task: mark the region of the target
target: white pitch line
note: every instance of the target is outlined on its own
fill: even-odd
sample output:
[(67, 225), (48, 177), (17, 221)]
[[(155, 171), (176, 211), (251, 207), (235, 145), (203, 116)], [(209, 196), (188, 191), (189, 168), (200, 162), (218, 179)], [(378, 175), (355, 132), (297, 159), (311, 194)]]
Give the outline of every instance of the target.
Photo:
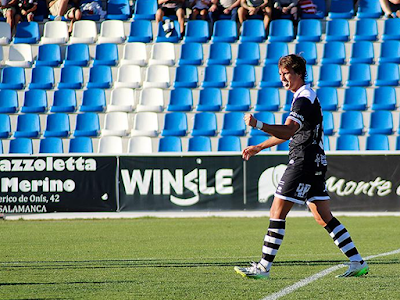
[[(263, 300), (275, 300), (287, 295), (295, 291), (300, 288), (309, 284), (337, 270), (346, 266), (345, 264), (339, 264), (339, 265), (332, 267), (331, 267), (313, 275), (297, 282), (294, 284), (285, 288), (280, 291), (270, 295), (262, 299)], [(400, 249), (396, 250), (366, 257), (365, 260), (368, 260), (373, 259), (379, 257), (391, 255), (398, 254), (400, 253)]]

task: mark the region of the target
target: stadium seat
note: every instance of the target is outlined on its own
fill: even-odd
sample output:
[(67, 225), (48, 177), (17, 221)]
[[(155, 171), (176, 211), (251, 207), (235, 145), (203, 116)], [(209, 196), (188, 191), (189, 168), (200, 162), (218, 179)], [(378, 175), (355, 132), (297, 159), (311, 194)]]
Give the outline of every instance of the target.
[(229, 20), (220, 20), (222, 19), (218, 20), (214, 23), (213, 33), (211, 37), (211, 42), (214, 43), (220, 42), (233, 43), (237, 41), (238, 37), (237, 29), (237, 25), (235, 21)]
[(375, 19), (360, 19), (356, 21), (355, 32), (353, 39), (355, 41), (376, 41), (377, 39), (378, 31), (378, 27)]
[(264, 87), (266, 88), (262, 88), (257, 91), (257, 98), (256, 103), (254, 109), (256, 111), (278, 111), (280, 106), (280, 97), (279, 90), (275, 88)]
[(14, 133), (14, 137), (17, 138), (22, 137), (31, 138), (35, 138), (39, 136), (41, 132), (41, 128), (39, 116), (38, 114), (22, 114), (17, 116), (17, 123), (16, 130)]
[(317, 19), (300, 19), (299, 24), (298, 22), (298, 27), (296, 39), (299, 42), (320, 42), (321, 40), (322, 30), (321, 21)]
[(68, 26), (67, 22), (61, 21), (53, 21), (51, 22), (45, 22), (44, 25), (43, 34), (40, 41), (43, 44), (64, 44), (68, 42), (69, 41), (69, 37)]
[(395, 40), (400, 40), (400, 33), (398, 29), (400, 26), (400, 19), (398, 18), (389, 18), (384, 21), (384, 26), (383, 33), (381, 37), (382, 41)]
[(0, 90), (0, 100), (1, 98), (0, 105), (0, 114), (11, 114), (16, 113), (18, 109), (19, 111), (18, 95), (17, 91), (13, 90), (9, 90), (4, 89)]
[(279, 60), (281, 57), (289, 54), (288, 45), (287, 43), (281, 42), (275, 42), (267, 44), (266, 55), (266, 57), (264, 61), (264, 64), (277, 64)]
[(134, 117), (133, 124), (133, 128), (131, 132), (132, 137), (133, 136), (154, 136), (152, 137), (158, 136), (160, 130), (159, 129), (158, 114), (155, 112), (138, 112)]
[(31, 139), (27, 138), (21, 138), (18, 138), (10, 140), (9, 149), (9, 154), (29, 154), (29, 155), (33, 154), (33, 144)]
[(126, 136), (129, 134), (130, 130), (128, 118), (128, 114), (124, 112), (110, 112), (105, 115), (104, 120), (104, 127), (102, 130), (101, 134), (104, 136)]
[(225, 135), (227, 136), (223, 136), (218, 139), (218, 151), (241, 151), (241, 146), (240, 137), (236, 136), (231, 136)]
[(72, 34), (69, 40), (71, 44), (81, 43), (88, 44), (92, 44), (96, 42), (98, 37), (96, 22), (92, 20), (78, 20), (73, 23), (73, 27)]
[(210, 38), (210, 32), (209, 25), (208, 21), (204, 20), (189, 20), (186, 24), (185, 31), (185, 35), (183, 38), (183, 42), (186, 43), (207, 43)]
[(165, 114), (164, 124), (164, 128), (162, 131), (162, 136), (186, 136), (187, 134), (188, 129), (188, 125), (186, 113), (182, 112), (171, 112), (173, 113), (169, 113)]
[(400, 77), (398, 64), (392, 63), (380, 63), (378, 67), (377, 76), (375, 82), (375, 86), (398, 86), (399, 84)]
[(344, 19), (332, 19), (327, 22), (326, 29), (326, 34), (325, 38), (326, 42), (336, 41), (347, 42), (349, 41), (350, 37), (350, 29), (348, 20)]
[(131, 13), (130, 2), (127, 0), (107, 0), (107, 14), (105, 15), (105, 19), (110, 20), (119, 20), (126, 21), (131, 17)]
[(263, 21), (258, 19), (248, 19), (243, 22), (240, 36), (239, 37), (239, 41), (242, 43), (254, 42), (255, 43), (261, 43), (265, 41), (266, 37), (265, 29)]
[(67, 113), (74, 112), (76, 111), (77, 103), (76, 94), (75, 90), (71, 89), (60, 89), (62, 90), (58, 90), (54, 91), (53, 98), (53, 103), (51, 107), (50, 108), (50, 112), (63, 112)]
[(367, 93), (365, 88), (364, 87), (354, 86), (356, 87), (351, 87), (347, 89), (345, 89), (344, 98), (342, 109), (346, 111), (349, 110), (354, 110), (365, 111), (367, 107)]
[(25, 21), (18, 23), (16, 26), (16, 30), (15, 35), (13, 39), (13, 43), (16, 44), (34, 44), (38, 43), (39, 39), (40, 39), (39, 26), (38, 22), (32, 21), (30, 22)]
[(351, 87), (367, 87), (371, 85), (371, 72), (370, 65), (368, 64), (363, 64), (359, 63), (361, 64), (351, 64), (349, 68), (348, 79), (346, 82), (346, 86)]
[(65, 66), (61, 69), (60, 76), (60, 80), (58, 84), (58, 89), (81, 89), (83, 85), (83, 72), (82, 67), (78, 66)]
[(145, 88), (140, 91), (139, 100), (136, 109), (136, 111), (145, 111), (162, 112), (164, 109), (165, 104), (164, 93), (162, 89), (158, 88)]
[(70, 133), (70, 124), (69, 115), (65, 113), (56, 113), (54, 114), (50, 114), (47, 116), (46, 127), (43, 133), (44, 138), (45, 137), (68, 137)]
[(135, 109), (137, 104), (136, 101), (135, 90), (130, 88), (114, 88), (111, 92), (109, 105), (108, 103), (107, 108), (107, 112), (116, 111), (127, 112), (131, 112)]
[(223, 115), (223, 117), (222, 128), (220, 134), (222, 136), (244, 136), (246, 132), (246, 126), (244, 120), (244, 113), (242, 112), (229, 112)]
[(175, 45), (171, 43), (165, 42), (157, 42), (159, 43), (154, 43), (151, 48), (151, 52), (149, 61), (149, 65), (161, 65), (174, 66), (175, 64), (176, 57), (175, 52)]
[(376, 150), (381, 151), (385, 150), (386, 151), (390, 150), (389, 147), (389, 140), (387, 135), (381, 134), (375, 134), (368, 136), (366, 139), (366, 150)]
[(354, 15), (353, 1), (334, 0), (331, 0), (331, 3), (330, 10), (328, 13), (328, 18), (331, 19), (351, 19)]
[(324, 136), (323, 142), (324, 150), (327, 151), (331, 150), (330, 148), (330, 144), (329, 137), (325, 135)]
[(100, 32), (97, 43), (107, 43), (120, 44), (124, 43), (126, 38), (125, 36), (124, 25), (123, 21), (119, 20), (106, 20), (102, 22), (101, 23)]
[(192, 136), (215, 136), (217, 132), (217, 121), (216, 116), (214, 112), (200, 112), (195, 114), (194, 119), (193, 127), (191, 132)]
[(100, 126), (99, 117), (97, 113), (88, 112), (88, 113), (77, 114), (76, 119), (75, 129), (73, 134), (75, 137), (79, 137), (83, 136), (88, 137), (95, 137), (99, 136), (100, 132)]
[(159, 145), (158, 152), (182, 152), (182, 142), (180, 137), (176, 136), (167, 136), (160, 139), (159, 140)]
[(191, 152), (197, 151), (204, 152), (211, 152), (212, 150), (211, 141), (209, 137), (207, 136), (196, 136), (189, 138), (188, 145), (188, 151)]
[(340, 123), (339, 132), (337, 132), (341, 135), (346, 134), (358, 135), (362, 135), (364, 129), (364, 125), (363, 116), (361, 111), (346, 111), (340, 114)]
[(39, 45), (37, 58), (35, 61), (35, 65), (38, 66), (46, 66), (59, 67), (62, 62), (60, 45), (56, 44), (41, 44), (43, 45)]
[(89, 137), (77, 137), (69, 140), (69, 153), (93, 153), (93, 143), (91, 138)]
[(214, 43), (210, 45), (209, 52), (209, 56), (207, 60), (207, 65), (224, 65), (226, 66), (231, 64), (232, 58), (232, 53), (230, 44), (225, 42), (221, 42), (217, 43)]
[(306, 61), (308, 66), (309, 65), (313, 65), (317, 64), (317, 57), (318, 59), (316, 43), (312, 42), (300, 42), (295, 45), (295, 53), (296, 53), (300, 54)]
[(0, 89), (14, 89), (19, 90), (24, 89), (25, 85), (25, 71), (23, 67), (6, 67), (1, 70), (1, 78)]
[(99, 139), (98, 148), (98, 153), (109, 154), (120, 154), (124, 152), (123, 150), (122, 139), (120, 136), (104, 136)]
[(378, 61), (380, 62), (378, 63), (394, 63), (399, 64), (400, 62), (400, 41), (394, 40), (389, 40), (382, 43), (381, 44), (381, 49)]
[(289, 42), (293, 41), (294, 37), (293, 21), (286, 19), (278, 19), (276, 20), (272, 20), (270, 23), (268, 41), (273, 43), (274, 42)]
[(126, 43), (123, 47), (123, 53), (122, 57), (120, 61), (120, 65), (130, 64), (137, 65), (143, 67), (147, 65), (148, 59), (147, 55), (146, 44), (141, 42), (128, 42), (130, 43)]
[(163, 22), (159, 22), (158, 26), (158, 30), (156, 38), (156, 43), (164, 42), (175, 43), (179, 43), (181, 40), (181, 36), (180, 25), (178, 21), (177, 20), (173, 20), (174, 28), (173, 27), (171, 36), (167, 37), (165, 32), (162, 26), (163, 26)]
[(251, 42), (245, 42), (238, 45), (238, 52), (237, 57), (235, 61), (236, 65), (241, 65), (243, 64), (248, 65), (253, 65), (255, 66), (259, 65), (260, 61), (260, 48), (258, 44), (259, 43)]
[(375, 55), (374, 52), (373, 42), (369, 41), (360, 41), (352, 44), (352, 50), (350, 60), (349, 59), (350, 64), (362, 63), (367, 64), (373, 64)]
[(10, 116), (7, 114), (0, 114), (0, 139), (6, 139), (10, 138), (12, 133), (11, 129), (11, 125)]
[(205, 88), (200, 90), (199, 95), (198, 104), (196, 108), (197, 111), (213, 111), (217, 112), (221, 110), (222, 104), (222, 94), (220, 89), (216, 88)]
[[(248, 138), (247, 145), (250, 146), (257, 145), (263, 142), (268, 139), (268, 136), (251, 136)], [(270, 147), (265, 149), (260, 152), (264, 152), (271, 151)]]
[[(256, 119), (268, 124), (275, 124), (275, 116), (273, 112), (268, 111), (264, 111), (262, 112), (258, 112), (254, 114), (254, 116)], [(263, 136), (270, 135), (265, 132), (256, 128), (251, 128), (250, 131), (250, 136)]]
[(197, 67), (194, 65), (183, 65), (176, 68), (176, 73), (175, 77), (174, 86), (176, 88), (196, 88), (199, 80)]
[(262, 88), (267, 87), (282, 87), (282, 83), (280, 79), (279, 72), (279, 70), (277, 64), (265, 64), (262, 69), (262, 75), (260, 83), (260, 87)]
[(341, 150), (348, 151), (358, 151), (360, 150), (360, 146), (359, 139), (357, 135), (348, 134), (344, 134), (337, 137), (336, 144), (336, 150), (343, 151)]
[(320, 70), (319, 79), (317, 83), (318, 87), (340, 87), (342, 84), (342, 77), (341, 66), (337, 64), (325, 64), (321, 66)]
[(39, 153), (46, 153), (50, 154), (55, 153), (64, 153), (63, 147), (63, 143), (61, 138), (55, 137), (48, 137), (40, 140), (39, 149)]
[(191, 111), (193, 107), (193, 94), (191, 89), (185, 88), (176, 88), (170, 91), (170, 99), (169, 103), (167, 107), (167, 111)]
[(142, 84), (142, 75), (141, 67), (137, 65), (136, 65), (124, 64), (126, 65), (122, 65), (118, 68), (117, 75), (117, 79), (114, 83), (114, 87), (117, 88), (131, 88), (133, 89), (140, 88)]
[(21, 108), (21, 112), (24, 113), (43, 113), (47, 111), (48, 107), (48, 105), (47, 94), (45, 90), (37, 89), (33, 90), (29, 90), (25, 91), (24, 96), (24, 102), (22, 107)]
[(283, 110), (287, 112), (289, 112), (290, 111), (293, 99), (293, 92), (289, 90), (286, 91), (286, 96), (285, 103), (283, 107)]
[(178, 63), (180, 66), (185, 65), (201, 65), (203, 62), (203, 51), (202, 44), (195, 42), (189, 42), (181, 45), (181, 55), (179, 60)]
[(95, 57), (93, 61), (93, 65), (100, 65), (115, 66), (117, 65), (119, 60), (118, 53), (118, 48), (116, 44), (112, 43), (104, 43), (102, 44), (97, 44), (96, 47), (95, 53)]
[(3, 63), (7, 66), (29, 68), (32, 66), (33, 62), (33, 56), (32, 49), (30, 44), (11, 44), (9, 47), (9, 55), (7, 60)]
[(311, 87), (314, 86), (314, 74), (312, 65), (306, 65), (306, 74), (305, 83), (310, 85)]
[(375, 111), (370, 114), (370, 120), (368, 132), (370, 135), (375, 134), (382, 134), (389, 135), (393, 133), (393, 119), (392, 112), (390, 111), (380, 110), (382, 111)]
[(382, 9), (379, 1), (367, 0), (361, 0), (359, 1), (358, 2), (358, 8), (356, 16), (360, 19), (365, 18), (380, 18), (382, 14)]
[(324, 44), (324, 47), (323, 56), (321, 60), (321, 64), (345, 64), (346, 57), (346, 53), (345, 46), (343, 42), (342, 42), (335, 41)]
[(31, 69), (31, 74), (32, 72), (31, 78), (31, 82), (29, 85), (29, 89), (44, 89), (48, 90), (53, 89), (55, 82), (53, 67), (49, 66), (35, 66), (37, 67)]
[(136, 21), (139, 20), (153, 20), (155, 19), (155, 15), (158, 7), (157, 2), (157, 0), (136, 0), (135, 3), (133, 12), (134, 12), (132, 15), (132, 19)]
[(69, 65), (77, 66), (81, 66), (83, 67), (88, 66), (90, 59), (89, 51), (89, 47), (87, 44), (79, 43), (77, 44), (72, 44), (67, 46), (66, 51), (64, 63), (64, 66), (71, 66)]
[(111, 67), (102, 65), (95, 65), (90, 68), (89, 73), (89, 77), (87, 85), (87, 88), (109, 88), (111, 87), (113, 83), (112, 72)]
[(378, 87), (374, 89), (374, 94), (371, 109), (375, 111), (376, 110), (395, 110), (396, 108), (397, 99), (396, 92), (395, 88), (390, 86), (381, 86), (383, 87)]
[(141, 136), (134, 136), (136, 137), (132, 137), (129, 139), (128, 148), (128, 153), (151, 153), (153, 152), (152, 139), (151, 137)]
[(208, 65), (204, 70), (204, 79), (202, 83), (202, 88), (210, 87), (223, 88), (227, 86), (227, 74), (225, 66), (221, 65)]
[(143, 88), (151, 87), (162, 88), (168, 88), (170, 85), (170, 79), (169, 68), (168, 66), (160, 65), (152, 65), (147, 68), (146, 73), (145, 81), (143, 83)]
[(255, 69), (253, 65), (238, 65), (233, 68), (232, 82), (231, 80), (230, 85), (233, 88), (251, 88), (255, 87), (256, 83), (256, 80)]
[(0, 22), (0, 45), (8, 45), (10, 42), (12, 38), (11, 29), (9, 24), (5, 22)]
[(225, 109), (225, 111), (249, 111), (250, 109), (251, 101), (250, 90), (246, 88), (238, 87), (240, 88), (234, 88), (229, 90), (228, 92), (227, 103)]
[(330, 136), (334, 134), (334, 120), (333, 115), (331, 111), (323, 111), (323, 124), (324, 134), (328, 136)]
[(320, 102), (322, 110), (325, 111), (336, 111), (338, 107), (338, 94), (336, 88), (332, 87), (322, 87), (318, 89), (317, 90), (317, 96)]
[(288, 140), (282, 143), (277, 145), (276, 150), (279, 151), (289, 151), (289, 146), (290, 140)]
[(142, 20), (138, 19), (140, 20), (134, 20), (134, 21), (130, 23), (130, 29), (129, 34), (127, 37), (127, 42), (130, 43), (134, 42), (149, 43), (153, 40), (153, 35), (152, 24), (150, 20)]
[(102, 112), (105, 110), (106, 106), (106, 99), (105, 90), (100, 88), (90, 88), (92, 89), (87, 89), (83, 91), (82, 100), (79, 110), (81, 112)]

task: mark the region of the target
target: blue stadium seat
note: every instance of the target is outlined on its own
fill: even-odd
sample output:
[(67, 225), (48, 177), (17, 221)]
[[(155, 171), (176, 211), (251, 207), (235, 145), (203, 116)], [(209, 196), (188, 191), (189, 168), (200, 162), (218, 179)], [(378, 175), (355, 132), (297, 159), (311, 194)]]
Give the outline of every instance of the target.
[(379, 1), (371, 0), (361, 0), (359, 1), (358, 2), (358, 8), (356, 16), (360, 19), (363, 18), (380, 18), (382, 14), (382, 9)]
[(242, 87), (238, 88), (234, 88), (229, 90), (228, 92), (227, 103), (225, 109), (225, 111), (249, 111), (250, 109), (251, 101), (250, 90), (246, 88), (240, 88)]
[(399, 84), (400, 77), (398, 64), (392, 63), (380, 63), (378, 67), (377, 76), (375, 82), (375, 86), (398, 86)]
[(321, 107), (323, 111), (336, 111), (338, 107), (338, 96), (337, 89), (333, 87), (322, 87), (318, 89), (317, 90), (317, 96), (320, 101)]
[(201, 90), (200, 89), (198, 104), (196, 108), (197, 111), (215, 111), (217, 112), (221, 110), (222, 104), (222, 97), (221, 90), (217, 88), (205, 88)]
[(87, 66), (90, 60), (89, 49), (89, 48), (88, 44), (76, 43), (78, 44), (71, 44), (67, 46), (65, 55), (64, 66), (70, 66), (70, 65), (83, 67)]
[(282, 83), (280, 79), (279, 73), (279, 69), (277, 65), (278, 64), (265, 64), (262, 69), (262, 75), (260, 83), (260, 87), (262, 88), (267, 87), (282, 87)]
[(345, 46), (343, 42), (333, 41), (332, 42), (326, 43), (324, 46), (323, 56), (321, 60), (321, 64), (345, 64), (346, 56), (346, 51)]
[(19, 137), (34, 138), (38, 137), (41, 131), (40, 119), (38, 114), (21, 114), (23, 115), (18, 115), (17, 119), (17, 123), (16, 130), (14, 133), (14, 137), (19, 138)]
[(345, 151), (358, 151), (360, 150), (360, 146), (359, 139), (357, 135), (348, 134), (344, 134), (337, 137), (336, 142), (336, 150), (340, 150), (340, 151), (344, 150)]
[(181, 45), (181, 55), (179, 60), (178, 63), (180, 66), (185, 65), (201, 65), (203, 62), (203, 51), (202, 44), (195, 42), (191, 42), (189, 43), (185, 43)]
[(132, 19), (136, 21), (139, 20), (153, 20), (155, 19), (155, 15), (158, 7), (157, 2), (157, 0), (136, 0), (135, 3), (134, 8), (134, 12), (132, 15)]
[(167, 136), (160, 139), (159, 140), (159, 146), (158, 151), (161, 152), (182, 152), (182, 142), (180, 137), (176, 136)]
[(257, 111), (278, 111), (280, 106), (280, 97), (279, 90), (275, 88), (267, 87), (266, 87), (259, 89), (257, 92), (257, 98), (254, 110)]
[(396, 141), (396, 149), (394, 150), (400, 150), (400, 136), (397, 136)]
[(39, 149), (39, 153), (64, 153), (63, 146), (63, 142), (61, 138), (55, 137), (49, 137), (40, 140)]
[(69, 153), (93, 153), (93, 146), (92, 139), (89, 137), (77, 137), (69, 140)]
[(48, 105), (47, 94), (45, 90), (37, 89), (33, 90), (29, 90), (25, 91), (24, 98), (24, 103), (22, 107), (21, 108), (21, 112), (24, 113), (43, 113), (47, 111)]
[(375, 55), (374, 52), (373, 42), (369, 41), (360, 41), (352, 44), (352, 50), (350, 60), (349, 59), (350, 64), (362, 63), (369, 64), (373, 64)]
[(171, 36), (167, 37), (166, 36), (165, 32), (163, 29), (163, 23), (161, 22), (159, 22), (158, 26), (158, 30), (156, 38), (156, 42), (162, 42), (179, 43), (181, 39), (180, 25), (179, 25), (178, 21), (174, 20), (173, 20), (174, 28), (173, 28)]
[(324, 147), (324, 149), (325, 151), (330, 150), (330, 141), (328, 136), (324, 135), (323, 143)]
[(366, 150), (377, 150), (381, 151), (385, 150), (386, 151), (390, 150), (389, 147), (389, 140), (387, 135), (381, 134), (375, 134), (368, 136), (366, 139)]
[(30, 22), (25, 21), (18, 23), (16, 26), (16, 31), (15, 35), (13, 39), (14, 44), (20, 44), (18, 43), (29, 44), (36, 44), (39, 40), (40, 39), (39, 26), (38, 22), (32, 21)]
[(325, 38), (326, 42), (337, 41), (348, 42), (350, 38), (350, 29), (348, 20), (344, 19), (332, 19), (327, 22), (326, 29), (326, 34)]
[(188, 151), (195, 151), (208, 152), (212, 151), (211, 142), (210, 138), (207, 136), (196, 136), (189, 138), (188, 145)]
[(300, 19), (299, 24), (298, 22), (298, 27), (296, 39), (299, 42), (306, 42), (304, 41), (313, 42), (320, 42), (322, 33), (321, 21), (317, 19)]
[(24, 89), (26, 81), (25, 80), (25, 71), (23, 67), (13, 67), (7, 66), (2, 69), (1, 74), (1, 78), (0, 89), (14, 89), (19, 90)]
[(60, 76), (60, 80), (58, 84), (58, 89), (81, 89), (83, 84), (83, 72), (82, 67), (78, 66), (74, 66), (72, 65), (70, 66), (65, 66), (61, 69)]
[(129, 34), (127, 37), (127, 42), (132, 43), (130, 42), (135, 42), (150, 43), (153, 39), (153, 35), (152, 24), (150, 20), (140, 20), (140, 19), (134, 21), (130, 23), (130, 29)]
[(0, 139), (6, 139), (10, 137), (12, 133), (11, 131), (11, 127), (10, 116), (7, 114), (0, 114)]
[(167, 107), (167, 111), (191, 111), (193, 107), (193, 94), (191, 89), (185, 88), (176, 88), (170, 91), (170, 101)]
[(106, 99), (105, 90), (100, 88), (91, 88), (93, 89), (88, 89), (83, 91), (82, 103), (79, 109), (80, 112), (102, 112), (105, 110), (106, 106)]
[(341, 66), (337, 64), (325, 64), (321, 66), (320, 71), (319, 79), (317, 83), (318, 87), (340, 87), (342, 84), (342, 77)]
[(255, 87), (256, 83), (256, 79), (255, 70), (253, 65), (238, 65), (233, 68), (232, 82), (231, 80), (230, 86), (233, 88), (237, 88), (241, 87), (246, 88), (251, 88)]
[(65, 113), (75, 112), (77, 107), (77, 103), (76, 94), (75, 90), (71, 89), (60, 89), (62, 90), (58, 90), (54, 91), (53, 105), (51, 106), (50, 111), (51, 112), (67, 112)]
[(199, 80), (197, 67), (194, 65), (183, 65), (176, 68), (176, 74), (175, 76), (174, 87), (179, 88), (196, 88)]
[(209, 25), (208, 21), (204, 20), (191, 20), (186, 23), (185, 31), (185, 35), (183, 39), (184, 43), (207, 43), (210, 38), (210, 32)]
[(364, 125), (363, 116), (361, 111), (346, 111), (342, 113), (341, 112), (340, 121), (339, 133), (340, 135), (345, 134), (362, 135), (364, 127)]
[(283, 19), (279, 19), (275, 20), (272, 20), (270, 23), (268, 41), (271, 42), (289, 42), (293, 41), (294, 37), (294, 34), (293, 23), (291, 20)]
[(266, 37), (265, 29), (263, 21), (258, 19), (248, 19), (243, 22), (240, 36), (239, 37), (239, 41), (242, 43), (252, 42), (257, 43), (261, 43), (265, 41)]
[(105, 17), (105, 19), (112, 20), (121, 20), (125, 21), (129, 19), (131, 16), (131, 11), (130, 4), (128, 0), (108, 0), (107, 3), (107, 13)]
[(37, 66), (34, 68), (32, 68), (31, 82), (29, 85), (29, 89), (43, 89), (48, 90), (53, 89), (55, 82), (53, 67), (49, 66)]
[(381, 110), (379, 111), (375, 111), (370, 114), (370, 122), (368, 132), (370, 134), (382, 134), (389, 135), (393, 133), (393, 119), (392, 112), (390, 111)]
[(379, 63), (394, 63), (399, 64), (400, 62), (400, 41), (394, 40), (389, 40), (382, 43), (381, 44), (381, 49), (379, 59)]
[(77, 114), (75, 127), (74, 134), (75, 137), (96, 137), (100, 135), (100, 125), (98, 113), (88, 112), (87, 113)]
[(240, 137), (236, 136), (223, 136), (219, 138), (218, 143), (218, 151), (241, 151), (241, 146)]
[(0, 100), (1, 98), (0, 105), (0, 113), (2, 114), (4, 113), (9, 114), (16, 113), (19, 108), (18, 94), (17, 91), (13, 90), (9, 90), (3, 89), (4, 90), (0, 90)]
[(341, 0), (331, 0), (331, 3), (330, 10), (328, 13), (328, 18), (333, 19), (351, 19), (354, 15), (353, 1)]
[(266, 57), (264, 61), (264, 64), (274, 64), (278, 63), (278, 62), (281, 57), (289, 54), (288, 45), (287, 43), (281, 42), (275, 42), (267, 44), (266, 55)]
[(214, 43), (210, 45), (209, 52), (209, 56), (207, 60), (207, 65), (230, 65), (232, 60), (232, 53), (230, 44), (225, 42), (221, 42), (217, 43)]
[(363, 64), (359, 63), (361, 64), (351, 64), (349, 68), (348, 79), (345, 84), (349, 87), (354, 87), (358, 86), (367, 87), (371, 85), (371, 72), (370, 65), (368, 64)]
[(18, 138), (10, 140), (9, 149), (9, 154), (33, 154), (33, 144), (31, 139), (27, 138), (21, 138)]
[[(263, 142), (268, 139), (268, 136), (251, 136), (248, 138), (247, 145), (250, 146), (257, 145)], [(271, 149), (269, 148), (262, 150), (262, 152), (271, 151)]]
[(345, 89), (344, 98), (342, 109), (346, 111), (349, 110), (354, 110), (365, 111), (367, 107), (367, 93), (365, 88), (363, 87), (351, 87), (347, 89)]
[(330, 136), (334, 134), (334, 120), (333, 115), (331, 111), (324, 111), (323, 114), (323, 124), (324, 134), (328, 136)]
[(111, 67), (102, 65), (95, 65), (97, 66), (92, 66), (89, 71), (89, 77), (88, 81), (87, 86), (88, 89), (93, 88), (109, 88), (111, 87), (113, 83), (112, 72)]
[(250, 42), (245, 42), (238, 45), (238, 53), (237, 57), (235, 61), (236, 65), (246, 64), (249, 65), (255, 65), (253, 66), (259, 65), (260, 59), (260, 49), (258, 43)]
[(371, 108), (373, 110), (395, 110), (397, 101), (396, 92), (395, 88), (390, 86), (381, 86), (383, 87), (378, 87), (374, 89), (374, 93), (373, 100)]
[(300, 42), (295, 45), (295, 53), (296, 53), (300, 54), (306, 61), (308, 66), (309, 65), (313, 65), (317, 64), (317, 56), (318, 58), (316, 44), (313, 42)]
[(226, 87), (227, 83), (227, 74), (225, 66), (221, 65), (209, 65), (211, 66), (207, 66), (204, 70), (204, 79), (202, 83), (202, 88), (209, 87), (213, 87), (222, 88)]
[(286, 96), (285, 103), (283, 107), (283, 110), (288, 112), (289, 111), (290, 111), (293, 99), (293, 92), (289, 90), (286, 91)]
[(222, 128), (220, 134), (222, 136), (244, 136), (246, 131), (246, 126), (244, 120), (244, 113), (240, 112), (229, 112), (225, 114), (224, 113)]
[(290, 141), (288, 140), (284, 142), (278, 145), (277, 144), (277, 149), (275, 150), (280, 151), (289, 151), (289, 145)]
[(354, 41), (377, 41), (378, 29), (377, 23), (375, 19), (358, 19), (360, 20), (356, 21), (355, 31), (354, 38), (353, 36)]
[(231, 43), (235, 42), (238, 38), (237, 29), (237, 25), (235, 21), (229, 20), (217, 20), (214, 24), (213, 33), (211, 37), (211, 41), (214, 43), (219, 42), (224, 42)]
[(68, 137), (70, 133), (70, 126), (69, 115), (65, 113), (56, 113), (54, 114), (50, 114), (47, 116), (46, 127), (43, 133), (44, 138), (45, 137)]
[(116, 66), (118, 63), (119, 59), (118, 52), (118, 48), (117, 44), (111, 43), (104, 43), (100, 44), (96, 45), (95, 57), (93, 61), (93, 65), (99, 65)]
[(306, 75), (305, 82), (306, 84), (310, 84), (310, 86), (314, 86), (314, 80), (313, 69), (312, 65), (306, 65)]
[[(254, 117), (258, 120), (268, 124), (275, 124), (275, 116), (273, 112), (268, 111), (264, 111), (262, 112), (258, 112), (254, 114)], [(263, 131), (256, 128), (251, 128), (250, 131), (250, 136), (263, 136), (270, 135)]]
[(48, 66), (57, 67), (61, 64), (62, 60), (61, 55), (61, 49), (59, 44), (43, 44), (38, 47), (38, 54), (35, 63), (36, 66)]
[(217, 121), (216, 116), (214, 112), (201, 112), (195, 114), (194, 119), (193, 128), (191, 132), (192, 136), (215, 136), (217, 132)]
[(188, 131), (188, 127), (187, 116), (185, 112), (171, 112), (173, 113), (169, 113), (165, 114), (164, 123), (164, 128), (162, 132), (163, 137), (164, 136), (186, 136)]
[(382, 41), (395, 40), (400, 40), (400, 33), (398, 29), (399, 27), (400, 29), (400, 19), (398, 18), (389, 18), (384, 21), (384, 28), (383, 33), (381, 37)]

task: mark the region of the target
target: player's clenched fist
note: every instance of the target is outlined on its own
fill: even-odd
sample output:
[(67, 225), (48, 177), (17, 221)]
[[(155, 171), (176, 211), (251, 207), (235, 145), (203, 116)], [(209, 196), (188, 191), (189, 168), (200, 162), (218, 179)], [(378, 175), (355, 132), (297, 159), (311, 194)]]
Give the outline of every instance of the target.
[(246, 125), (248, 126), (255, 127), (256, 125), (256, 121), (258, 121), (254, 118), (252, 114), (245, 114), (244, 119)]

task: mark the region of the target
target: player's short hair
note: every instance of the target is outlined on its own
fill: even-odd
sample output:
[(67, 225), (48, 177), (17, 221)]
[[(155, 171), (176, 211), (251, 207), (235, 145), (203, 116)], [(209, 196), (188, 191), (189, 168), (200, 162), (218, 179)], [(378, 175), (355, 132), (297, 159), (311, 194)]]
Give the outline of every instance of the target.
[(306, 61), (302, 56), (295, 54), (290, 54), (280, 58), (278, 64), (279, 68), (291, 68), (297, 74), (301, 75), (304, 82), (307, 76), (306, 65)]

